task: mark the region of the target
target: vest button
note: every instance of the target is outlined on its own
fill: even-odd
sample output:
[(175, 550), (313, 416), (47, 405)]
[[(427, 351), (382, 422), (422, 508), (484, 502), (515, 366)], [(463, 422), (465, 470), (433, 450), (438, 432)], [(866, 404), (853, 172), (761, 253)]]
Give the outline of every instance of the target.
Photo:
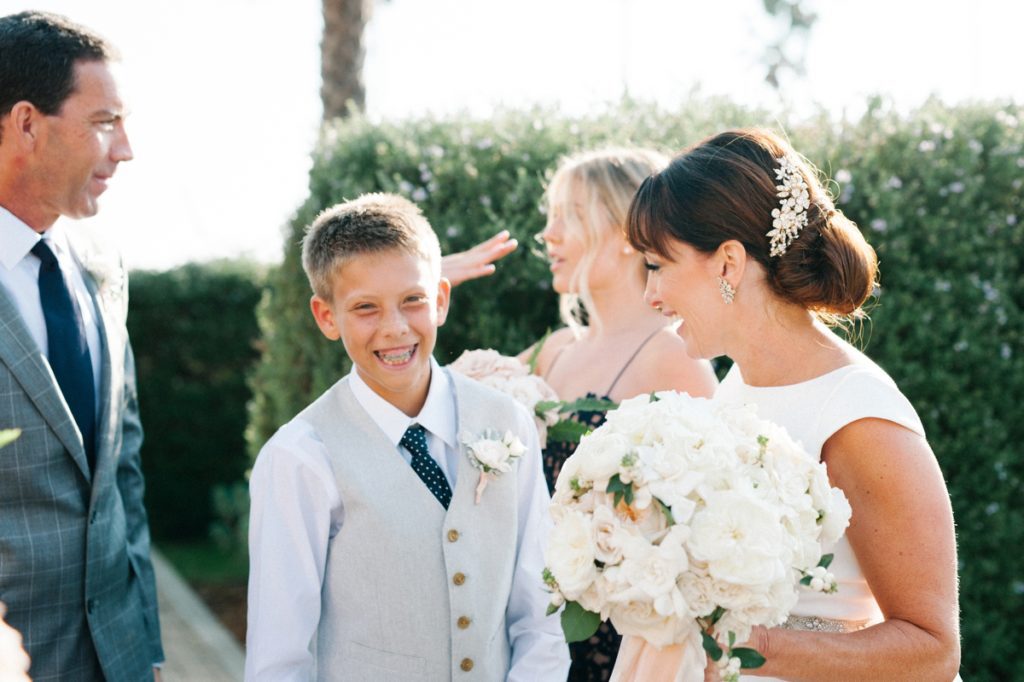
[(471, 619), (465, 616), (460, 616), (457, 621), (457, 626), (461, 629), (467, 629), (471, 623)]
[(447, 536), (449, 541), (454, 543), (459, 539), (460, 535), (458, 531), (454, 529), (449, 529)]
[(463, 658), (460, 664), (460, 667), (463, 671), (468, 672), (472, 670), (474, 666), (473, 660), (469, 658)]
[(456, 572), (453, 577), (453, 583), (458, 586), (463, 585), (467, 577), (461, 572)]

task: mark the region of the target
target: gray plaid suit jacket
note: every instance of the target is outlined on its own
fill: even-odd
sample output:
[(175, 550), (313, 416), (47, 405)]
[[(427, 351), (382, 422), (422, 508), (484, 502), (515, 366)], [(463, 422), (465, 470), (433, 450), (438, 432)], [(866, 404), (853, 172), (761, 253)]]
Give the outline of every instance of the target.
[(139, 453), (142, 437), (136, 401), (134, 361), (124, 322), (127, 309), (127, 280), (119, 263), (112, 281), (99, 287), (84, 262), (83, 274), (99, 309), (103, 345), (96, 470), (90, 474), (81, 437), (43, 353), (29, 333), (6, 289), (0, 285), (0, 428), (21, 428), (21, 437), (0, 451), (0, 600), (8, 604), (7, 622), (21, 632), (32, 661), (30, 675), (37, 682), (103, 680), (110, 682), (152, 680), (152, 663), (163, 661), (147, 520), (143, 505), (143, 484)]

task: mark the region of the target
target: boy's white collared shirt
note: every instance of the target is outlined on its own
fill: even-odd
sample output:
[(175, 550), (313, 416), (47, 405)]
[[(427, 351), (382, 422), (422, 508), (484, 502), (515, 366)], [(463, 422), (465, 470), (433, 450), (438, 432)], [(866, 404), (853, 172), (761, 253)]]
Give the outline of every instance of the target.
[(406, 462), (411, 464), (412, 454), (399, 444), (407, 429), (416, 422), (425, 428), (429, 453), (442, 470), (452, 490), (454, 490), (457, 479), (459, 448), (457, 443), (455, 403), (450, 380), (431, 357), (431, 379), (426, 400), (419, 414), (413, 419), (373, 391), (354, 368), (348, 376), (352, 391), (357, 401), (396, 448)]
[[(295, 418), (276, 433), (259, 454), (250, 479), (251, 500), (249, 544), (250, 554), (246, 672), (246, 682), (312, 681), (314, 662), (312, 645), (320, 620), (321, 591), (330, 542), (344, 524), (345, 510), (325, 447), (311, 424)], [(538, 436), (531, 416), (524, 410), (516, 410), (521, 422), (518, 431), (525, 433), (530, 465), (517, 467), (518, 511), (518, 558), (507, 609), (508, 633), (513, 647), (508, 682), (565, 680), (569, 665), (568, 653), (557, 618), (544, 615), (549, 600), (540, 580), (547, 534), (551, 526), (547, 487), (540, 462)], [(429, 431), (428, 448), (454, 489), (460, 451), (456, 443), (457, 422), (453, 389), (445, 372), (431, 358), (431, 384), (423, 410), (412, 419), (378, 396), (354, 372), (348, 377), (354, 396), (408, 462), (412, 458), (398, 443), (410, 423), (420, 423)]]

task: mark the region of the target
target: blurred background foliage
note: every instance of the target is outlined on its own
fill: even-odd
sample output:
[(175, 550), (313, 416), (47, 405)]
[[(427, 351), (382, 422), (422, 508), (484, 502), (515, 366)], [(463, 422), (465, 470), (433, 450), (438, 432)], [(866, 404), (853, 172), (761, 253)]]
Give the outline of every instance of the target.
[[(720, 100), (695, 100), (671, 112), (631, 100), (587, 118), (568, 119), (551, 110), (508, 111), (486, 120), (457, 117), (377, 123), (358, 115), (326, 126), (314, 155), (309, 195), (286, 230), (281, 264), (265, 275), (250, 266), (190, 266), (166, 273), (137, 273), (133, 280), (130, 328), (139, 362), (141, 401), (147, 436), (145, 459), (151, 520), (156, 537), (203, 535), (212, 524), (221, 543), (244, 545), (245, 490), (233, 487), (268, 436), (350, 368), (342, 347), (321, 337), (308, 311), (309, 289), (299, 261), (299, 244), (305, 227), (322, 208), (369, 191), (399, 192), (420, 204), (448, 254), (468, 247), (505, 228), (523, 244), (491, 277), (456, 288), (448, 322), (440, 333), (436, 356), (445, 365), (465, 349), (489, 347), (516, 353), (557, 324), (557, 297), (550, 291), (547, 264), (530, 250), (545, 220), (541, 207), (544, 184), (563, 154), (604, 145), (637, 144), (674, 152), (724, 128), (778, 122), (764, 114)], [(858, 223), (880, 255), (882, 277), (869, 322), (853, 328), (854, 341), (891, 374), (919, 411), (950, 487), (959, 532), (965, 679), (1008, 679), (1017, 671), (1012, 652), (1023, 646), (1024, 578), (1015, 554), (1024, 544), (1022, 493), (1024, 422), (1016, 414), (1024, 398), (1024, 284), (1021, 186), (1024, 181), (1024, 109), (996, 104), (946, 106), (934, 100), (909, 113), (896, 112), (882, 100), (872, 100), (859, 121), (841, 121), (824, 114), (784, 125), (794, 145), (832, 179), (839, 207)]]

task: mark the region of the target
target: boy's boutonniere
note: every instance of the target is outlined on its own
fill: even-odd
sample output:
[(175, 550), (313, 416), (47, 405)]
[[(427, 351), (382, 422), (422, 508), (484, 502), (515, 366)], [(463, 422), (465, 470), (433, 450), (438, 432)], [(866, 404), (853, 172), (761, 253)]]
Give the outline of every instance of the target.
[(481, 471), (475, 499), (476, 504), (480, 503), (484, 489), (491, 478), (496, 478), (500, 475), (511, 470), (511, 462), (522, 455), (525, 451), (525, 445), (510, 431), (506, 431), (503, 437), (497, 431), (487, 430), (479, 436), (463, 432), (460, 436), (460, 440), (466, 447), (468, 456), (472, 465)]

